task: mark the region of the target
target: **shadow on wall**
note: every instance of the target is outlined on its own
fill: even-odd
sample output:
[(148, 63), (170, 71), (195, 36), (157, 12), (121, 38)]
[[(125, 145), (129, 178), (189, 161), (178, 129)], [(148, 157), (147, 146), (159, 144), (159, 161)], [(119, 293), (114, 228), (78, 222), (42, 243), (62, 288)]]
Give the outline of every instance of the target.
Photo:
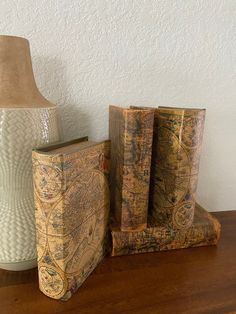
[(80, 108), (86, 107), (84, 104), (73, 99), (66, 79), (66, 72), (65, 67), (61, 59), (56, 58), (52, 58), (39, 56), (33, 56), (33, 65), (35, 77), (38, 87), (43, 96), (58, 106), (62, 128), (63, 140), (69, 140), (74, 138), (81, 137), (88, 135), (89, 137), (91, 128), (89, 117), (85, 111)]

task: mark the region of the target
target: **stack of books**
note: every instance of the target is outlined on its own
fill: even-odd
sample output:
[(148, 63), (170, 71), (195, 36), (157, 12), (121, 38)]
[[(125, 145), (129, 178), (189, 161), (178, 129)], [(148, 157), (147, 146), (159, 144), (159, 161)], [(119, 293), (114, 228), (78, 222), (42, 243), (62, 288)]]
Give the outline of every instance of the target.
[(88, 141), (87, 137), (34, 150), (32, 156), (33, 164), (38, 260), (39, 286), (42, 292), (52, 298), (66, 300), (75, 292), (108, 252), (113, 256), (166, 250), (216, 244), (220, 235), (220, 224), (213, 216), (195, 202), (200, 154), (205, 114), (205, 110), (173, 108), (122, 108), (110, 105), (109, 114), (109, 134), (110, 140), (99, 143)]
[(109, 136), (111, 140), (111, 203), (112, 219), (111, 223), (112, 245), (111, 254), (113, 256), (167, 250), (216, 244), (220, 235), (220, 224), (215, 218), (199, 205), (195, 203), (200, 156), (205, 116), (205, 109), (191, 109), (164, 107), (154, 108), (122, 108), (110, 105), (109, 118)]

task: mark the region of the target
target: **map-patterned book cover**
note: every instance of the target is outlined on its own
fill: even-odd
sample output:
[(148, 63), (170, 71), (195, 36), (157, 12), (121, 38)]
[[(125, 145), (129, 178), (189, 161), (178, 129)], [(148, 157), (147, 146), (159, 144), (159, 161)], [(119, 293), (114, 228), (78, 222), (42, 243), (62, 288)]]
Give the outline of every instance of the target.
[(160, 221), (167, 224), (171, 227), (177, 229), (186, 229), (190, 227), (193, 222), (200, 159), (205, 117), (205, 109), (159, 107), (155, 112), (154, 124), (153, 147), (150, 194), (150, 213)]
[(152, 150), (154, 109), (148, 109), (144, 110), (136, 109), (123, 108), (115, 106), (110, 106), (109, 111), (109, 137), (111, 141), (111, 205), (112, 213), (119, 222), (122, 231), (133, 231), (145, 229), (147, 225), (150, 174)]
[(109, 215), (109, 176), (110, 142), (106, 141), (101, 143), (90, 142), (85, 138), (58, 145), (34, 150), (32, 154), (35, 198), (38, 263), (39, 283), (40, 289), (43, 293), (52, 298), (66, 300), (75, 292), (103, 258), (107, 251), (107, 231)]
[(137, 232), (122, 232), (114, 221), (111, 227), (112, 239), (112, 247), (111, 256), (117, 256), (159, 251), (163, 251), (177, 249), (212, 245), (216, 245), (220, 236), (221, 226), (217, 219), (198, 204), (196, 203), (193, 225), (190, 228), (181, 230), (174, 229), (165, 224), (161, 223), (155, 217), (149, 216), (149, 221), (148, 226), (145, 230)]

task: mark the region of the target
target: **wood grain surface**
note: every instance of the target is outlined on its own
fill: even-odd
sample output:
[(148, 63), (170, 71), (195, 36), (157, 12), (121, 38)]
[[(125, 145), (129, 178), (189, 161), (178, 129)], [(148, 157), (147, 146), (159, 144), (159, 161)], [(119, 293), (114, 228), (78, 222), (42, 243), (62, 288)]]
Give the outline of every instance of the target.
[(86, 281), (69, 301), (65, 302), (50, 299), (42, 294), (38, 288), (37, 273), (36, 269), (17, 273), (0, 270), (0, 314), (26, 314), (81, 313), (150, 313), (173, 314), (184, 313), (188, 314), (201, 313), (219, 314), (224, 313), (236, 313), (236, 212), (231, 212), (219, 212), (215, 214), (222, 224), (222, 235), (217, 247), (209, 247), (195, 248), (165, 252), (161, 252), (119, 257), (107, 257)]

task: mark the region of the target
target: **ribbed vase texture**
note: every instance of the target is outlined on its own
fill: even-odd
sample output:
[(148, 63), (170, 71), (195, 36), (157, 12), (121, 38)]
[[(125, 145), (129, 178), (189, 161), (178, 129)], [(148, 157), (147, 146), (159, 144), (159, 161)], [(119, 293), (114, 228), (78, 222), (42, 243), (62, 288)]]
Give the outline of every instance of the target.
[(48, 108), (0, 108), (0, 228), (1, 232), (0, 243), (0, 263), (7, 263), (22, 262), (35, 259), (36, 255), (35, 230), (34, 205), (31, 158), (32, 148), (40, 146), (44, 144), (55, 142), (60, 139), (60, 134), (58, 126), (57, 107), (50, 107)]

